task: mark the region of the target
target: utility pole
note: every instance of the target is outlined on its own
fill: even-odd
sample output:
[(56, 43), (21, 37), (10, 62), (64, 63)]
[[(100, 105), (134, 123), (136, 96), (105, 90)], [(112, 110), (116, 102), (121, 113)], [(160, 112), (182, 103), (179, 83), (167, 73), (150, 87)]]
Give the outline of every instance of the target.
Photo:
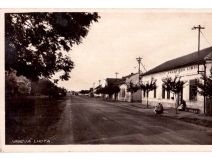
[[(204, 76), (206, 75), (206, 66), (204, 61), (204, 70), (202, 71), (199, 70), (200, 60), (199, 61), (200, 47), (200, 35), (201, 29), (205, 29), (205, 28), (200, 26), (201, 25), (195, 26), (191, 29), (194, 30), (198, 29), (198, 69), (197, 73), (200, 74), (198, 73), (203, 72)], [(206, 109), (205, 111), (206, 107), (206, 103), (205, 94), (204, 96), (204, 114), (206, 114)], [(204, 82), (204, 92), (205, 90), (205, 80)]]
[(141, 59), (143, 58), (139, 57), (135, 59), (138, 61), (139, 67), (138, 71), (139, 75), (139, 79), (138, 83), (140, 84), (141, 77), (140, 76), (140, 69)]
[(116, 74), (116, 80), (117, 78), (117, 74), (120, 74), (118, 72), (114, 73)]
[(93, 84), (93, 91), (95, 86), (95, 81)]
[(99, 79), (99, 87), (100, 85), (101, 79), (100, 81)]
[[(116, 80), (117, 78), (117, 74), (120, 74), (118, 72), (114, 73), (116, 74)], [(115, 101), (117, 97), (117, 93), (115, 93)], [(117, 82), (117, 80), (115, 81)], [(117, 83), (115, 84), (117, 85)]]
[(197, 73), (199, 74), (201, 72), (205, 72), (205, 70), (203, 71), (199, 71), (199, 59), (200, 45), (200, 35), (201, 29), (205, 29), (205, 28), (200, 26), (201, 25), (195, 26), (191, 29), (194, 30), (198, 29), (198, 69)]

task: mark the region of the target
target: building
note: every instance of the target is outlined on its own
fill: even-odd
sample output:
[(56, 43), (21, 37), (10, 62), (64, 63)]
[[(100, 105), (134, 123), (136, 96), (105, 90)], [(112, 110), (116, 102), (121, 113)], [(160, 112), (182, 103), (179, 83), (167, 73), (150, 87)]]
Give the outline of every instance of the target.
[[(141, 102), (142, 100), (141, 90), (137, 90), (139, 91), (133, 93), (133, 97), (132, 97), (130, 92), (128, 92), (127, 97), (126, 96), (128, 102), (132, 102), (132, 98), (133, 100), (133, 102)], [(130, 81), (135, 85), (139, 85), (139, 74), (137, 73), (133, 74), (132, 74), (126, 78), (126, 83), (129, 84), (130, 82)]]
[(129, 94), (128, 96), (129, 92), (127, 92), (126, 77), (121, 77), (123, 78), (119, 80), (118, 83), (120, 90), (120, 92), (118, 94), (117, 100), (122, 101), (127, 101), (127, 100), (129, 96)]
[[(150, 81), (152, 77), (157, 80), (157, 89), (153, 91), (149, 92), (149, 104), (152, 105), (157, 105), (159, 102), (163, 104), (164, 107), (174, 107), (175, 105), (175, 100), (173, 96), (170, 92), (166, 92), (162, 87), (163, 81), (162, 83), (162, 78), (178, 76), (182, 77), (181, 78), (181, 80), (186, 80), (187, 82), (181, 93), (180, 92), (178, 100), (179, 99), (178, 103), (180, 104), (183, 100), (185, 100), (187, 107), (198, 109), (200, 110), (200, 113), (204, 113), (205, 105), (204, 101), (204, 97), (199, 95), (197, 92), (197, 87), (195, 83), (195, 79), (200, 77), (201, 76), (198, 72), (198, 60), (199, 62), (199, 71), (203, 71), (205, 70), (207, 75), (211, 75), (212, 65), (212, 47), (210, 47), (199, 51), (199, 56), (197, 51), (184, 56), (165, 62), (158, 66), (143, 74), (142, 77), (142, 82), (146, 83)], [(146, 97), (146, 93), (142, 91), (142, 102), (146, 103), (147, 98)]]

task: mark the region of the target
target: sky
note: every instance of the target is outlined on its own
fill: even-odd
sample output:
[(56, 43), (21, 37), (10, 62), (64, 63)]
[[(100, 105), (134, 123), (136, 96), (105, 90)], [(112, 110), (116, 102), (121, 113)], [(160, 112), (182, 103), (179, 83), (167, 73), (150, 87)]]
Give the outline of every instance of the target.
[[(93, 23), (90, 28), (89, 32), (87, 36), (80, 45), (75, 45), (69, 53), (70, 57), (75, 64), (74, 68), (70, 74), (71, 78), (67, 81), (59, 81), (58, 85), (74, 91), (86, 90), (99, 85), (99, 80), (101, 80), (100, 84), (105, 85), (105, 78), (116, 78), (115, 72), (119, 73), (117, 77), (120, 78), (129, 74), (138, 72), (138, 63), (135, 58), (142, 57), (142, 63), (147, 71), (161, 64), (166, 61), (194, 52), (198, 50), (198, 30), (192, 30), (191, 27), (200, 25), (206, 28), (202, 29), (200, 49), (210, 47), (212, 43), (212, 10), (205, 10), (168, 9), (164, 10), (160, 9), (106, 9), (97, 11), (101, 18), (100, 18), (98, 23)], [(145, 73), (145, 70), (141, 67), (141, 71)]]

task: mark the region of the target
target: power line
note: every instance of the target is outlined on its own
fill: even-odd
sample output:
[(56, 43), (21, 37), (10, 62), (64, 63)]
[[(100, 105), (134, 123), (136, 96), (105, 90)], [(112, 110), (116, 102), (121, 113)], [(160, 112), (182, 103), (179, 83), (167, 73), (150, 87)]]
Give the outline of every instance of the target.
[(203, 31), (200, 31), (203, 36), (210, 46), (211, 46), (210, 42), (208, 41), (202, 32)]
[(141, 64), (146, 72), (147, 72), (143, 64), (141, 62)]

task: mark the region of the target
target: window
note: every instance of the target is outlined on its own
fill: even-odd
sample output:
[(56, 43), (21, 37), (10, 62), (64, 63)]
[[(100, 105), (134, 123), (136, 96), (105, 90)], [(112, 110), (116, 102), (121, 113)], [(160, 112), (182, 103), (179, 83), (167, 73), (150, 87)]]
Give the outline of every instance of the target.
[(170, 99), (170, 91), (167, 91), (167, 99)]
[(195, 80), (190, 80), (189, 85), (190, 83), (189, 94), (189, 99), (192, 100), (197, 100), (197, 86), (195, 82)]
[(154, 98), (156, 98), (156, 89), (154, 89)]
[(165, 99), (165, 90), (162, 86), (162, 99)]

